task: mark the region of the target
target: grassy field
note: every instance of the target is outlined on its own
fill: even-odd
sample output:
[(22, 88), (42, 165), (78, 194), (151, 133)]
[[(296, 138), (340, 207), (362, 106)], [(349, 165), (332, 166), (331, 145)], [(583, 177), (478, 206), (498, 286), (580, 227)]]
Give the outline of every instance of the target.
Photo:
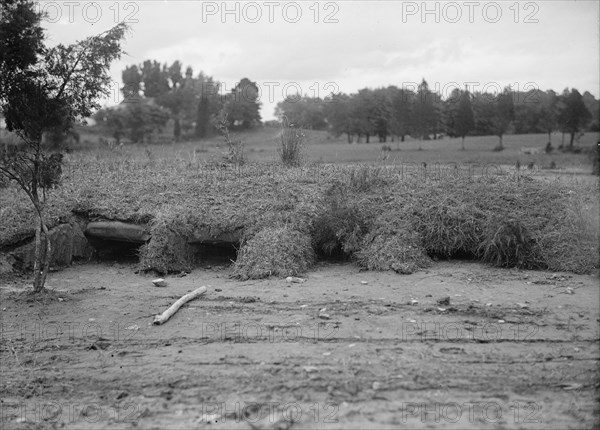
[[(465, 151), (461, 151), (461, 138), (447, 138), (439, 140), (423, 141), (419, 150), (419, 142), (409, 137), (403, 142), (396, 142), (379, 143), (375, 137), (370, 143), (347, 144), (345, 136), (335, 137), (324, 131), (306, 131), (306, 161), (321, 163), (378, 163), (390, 165), (396, 163), (424, 163), (495, 164), (503, 166), (514, 166), (517, 161), (523, 166), (533, 162), (537, 169), (548, 169), (553, 161), (557, 170), (569, 170), (587, 173), (591, 168), (590, 159), (586, 152), (593, 148), (600, 137), (600, 133), (586, 133), (576, 145), (584, 150), (580, 154), (553, 152), (547, 155), (543, 151), (548, 139), (546, 134), (508, 135), (503, 138), (505, 150), (501, 152), (492, 151), (499, 141), (496, 136), (467, 137), (465, 143)], [(98, 144), (98, 137), (87, 134), (82, 131), (82, 140), (92, 152), (102, 154), (113, 151), (123, 157), (143, 159), (145, 155), (157, 159), (179, 159), (192, 162), (214, 161), (220, 159), (226, 147), (220, 135), (203, 140), (169, 144), (127, 145), (110, 150), (108, 146)], [(278, 162), (277, 148), (279, 143), (280, 128), (262, 127), (252, 131), (233, 134), (244, 141), (246, 155), (249, 161), (258, 162)], [(540, 148), (541, 154), (524, 154), (521, 148)], [(555, 149), (561, 142), (561, 134), (555, 133), (552, 137), (552, 143)], [(91, 154), (85, 150), (79, 155), (88, 160)], [(381, 151), (385, 144), (393, 150), (389, 152)]]

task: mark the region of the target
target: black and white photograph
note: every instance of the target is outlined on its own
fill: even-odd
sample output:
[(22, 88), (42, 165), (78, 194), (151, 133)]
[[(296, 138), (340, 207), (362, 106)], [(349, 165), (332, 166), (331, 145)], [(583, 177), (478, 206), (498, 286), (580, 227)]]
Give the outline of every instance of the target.
[(600, 3), (595, 0), (402, 1), (0, 0), (0, 428), (20, 430), (231, 429), (239, 430), (432, 429), (597, 429), (600, 425)]

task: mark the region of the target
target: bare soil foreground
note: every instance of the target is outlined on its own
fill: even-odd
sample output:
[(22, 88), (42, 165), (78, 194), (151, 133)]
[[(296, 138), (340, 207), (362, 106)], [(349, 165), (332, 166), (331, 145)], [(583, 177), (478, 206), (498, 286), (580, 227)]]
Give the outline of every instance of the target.
[[(50, 275), (48, 284), (53, 289), (39, 298), (23, 292), (24, 280), (4, 280), (0, 295), (2, 302), (2, 428), (151, 429), (447, 428), (534, 429), (599, 428), (599, 291), (598, 276), (491, 268), (475, 262), (438, 262), (428, 270), (404, 276), (388, 272), (363, 272), (349, 264), (320, 263), (301, 284), (278, 279), (242, 282), (229, 279), (229, 266), (204, 267), (182, 277), (167, 278), (168, 287), (153, 287), (150, 275), (135, 275), (134, 265), (120, 263), (79, 265)], [(185, 305), (165, 325), (151, 325), (153, 319), (184, 294), (205, 284), (208, 293)]]

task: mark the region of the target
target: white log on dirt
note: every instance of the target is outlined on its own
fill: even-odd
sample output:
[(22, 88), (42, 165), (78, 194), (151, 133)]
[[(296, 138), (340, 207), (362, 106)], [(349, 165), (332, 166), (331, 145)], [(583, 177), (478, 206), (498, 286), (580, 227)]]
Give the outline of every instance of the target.
[(172, 315), (176, 313), (181, 306), (190, 301), (198, 297), (206, 292), (206, 287), (203, 286), (183, 296), (172, 305), (164, 312), (160, 315), (156, 315), (154, 319), (153, 324), (158, 325), (165, 323)]

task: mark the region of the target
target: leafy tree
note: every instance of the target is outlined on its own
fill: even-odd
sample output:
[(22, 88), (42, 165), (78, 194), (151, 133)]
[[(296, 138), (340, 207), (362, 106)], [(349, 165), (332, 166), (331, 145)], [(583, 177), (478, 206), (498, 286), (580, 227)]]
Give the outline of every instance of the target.
[(421, 84), (419, 86), (414, 101), (411, 120), (413, 133), (414, 132), (419, 140), (419, 149), (421, 149), (421, 141), (429, 136), (432, 132), (436, 132), (436, 128), (439, 120), (439, 113), (436, 107), (435, 98), (438, 96), (433, 92), (429, 90), (428, 83), (423, 79)]
[(170, 90), (167, 68), (166, 66), (161, 66), (160, 62), (154, 61), (146, 60), (141, 67), (141, 79), (143, 83), (143, 88), (144, 96), (148, 98), (152, 98), (161, 96)]
[(305, 129), (323, 130), (328, 126), (325, 120), (324, 107), (324, 102), (320, 98), (316, 98), (305, 96), (289, 96), (278, 104), (275, 111), (275, 116), (279, 118), (286, 117), (289, 123), (297, 127), (301, 127)]
[(475, 123), (475, 128), (480, 135), (494, 135), (499, 137), (499, 143), (494, 150), (499, 151), (503, 150), (503, 137), (515, 116), (515, 112), (513, 98), (510, 88), (506, 87), (502, 92), (495, 96), (488, 93), (481, 93), (475, 94), (474, 101)]
[(124, 86), (121, 90), (123, 94), (125, 102), (138, 102), (140, 98), (140, 94), (142, 81), (142, 72), (136, 65), (132, 65), (127, 67), (122, 73), (122, 79)]
[(401, 142), (405, 142), (405, 136), (411, 134), (411, 121), (412, 109), (415, 94), (410, 90), (403, 88), (399, 89), (396, 87), (389, 87), (388, 90), (390, 92), (391, 100), (391, 128), (393, 133), (400, 137)]
[(548, 143), (551, 143), (551, 135), (557, 126), (557, 114), (558, 98), (555, 92), (549, 89), (544, 95), (541, 100), (538, 123), (539, 125), (539, 129), (548, 134)]
[(247, 78), (243, 78), (232, 90), (225, 102), (223, 109), (229, 123), (230, 128), (248, 129), (261, 122), (260, 110), (260, 102), (258, 101), (259, 93), (258, 85)]
[(352, 143), (354, 138), (354, 128), (352, 122), (353, 120), (351, 116), (351, 96), (343, 93), (336, 94), (332, 94), (325, 99), (324, 108), (325, 117), (332, 133), (337, 137), (345, 133), (347, 136), (348, 143)]
[(584, 104), (582, 95), (575, 89), (570, 90), (566, 89), (560, 97), (558, 117), (557, 121), (562, 131), (570, 134), (569, 149), (573, 149), (575, 135), (591, 120), (591, 114)]
[(100, 127), (113, 136), (119, 145), (122, 137), (127, 137), (134, 143), (142, 142), (150, 140), (152, 135), (163, 130), (168, 122), (170, 116), (170, 112), (158, 105), (150, 99), (143, 99), (138, 103), (122, 103), (116, 106), (105, 108), (97, 112), (94, 117)]
[(465, 140), (465, 136), (475, 128), (475, 123), (473, 109), (471, 102), (471, 95), (467, 90), (463, 91), (456, 89), (454, 89), (450, 97), (446, 102), (448, 115), (447, 116), (447, 126), (451, 135), (461, 137), (462, 139), (461, 146), (462, 150), (465, 150), (464, 142)]
[[(7, 130), (15, 132), (25, 143), (14, 156), (4, 157), (0, 165), (0, 173), (15, 181), (31, 200), (37, 217), (36, 230), (34, 272), (34, 291), (39, 292), (43, 290), (49, 266), (51, 250), (47, 227), (45, 189), (57, 182), (48, 178), (61, 172), (56, 167), (62, 157), (49, 155), (41, 144), (44, 132), (57, 129), (69, 130), (79, 117), (89, 117), (94, 109), (98, 108), (97, 99), (110, 94), (109, 88), (110, 82), (109, 68), (112, 61), (120, 57), (122, 52), (120, 44), (128, 27), (122, 23), (103, 33), (69, 46), (60, 45), (50, 48), (44, 47), (40, 13), (35, 12), (35, 2), (28, 0), (9, 0), (2, 3), (0, 29), (0, 106), (5, 117)], [(4, 45), (18, 40), (19, 51)]]

